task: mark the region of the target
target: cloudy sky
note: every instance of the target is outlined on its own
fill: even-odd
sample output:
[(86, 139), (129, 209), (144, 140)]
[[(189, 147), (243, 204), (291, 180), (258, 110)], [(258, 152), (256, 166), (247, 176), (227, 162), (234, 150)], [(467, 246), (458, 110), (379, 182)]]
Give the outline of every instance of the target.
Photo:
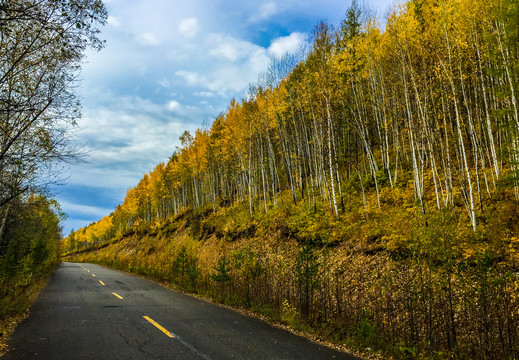
[[(180, 143), (178, 138), (186, 130), (193, 133), (197, 128), (210, 126), (213, 119), (224, 110), (232, 98), (242, 99), (250, 83), (255, 82), (261, 72), (265, 71), (271, 58), (296, 51), (307, 41), (314, 26), (323, 19), (334, 25), (339, 25), (351, 0), (188, 0), (104, 0), (109, 13), (108, 23), (102, 30), (102, 38), (106, 40), (106, 46), (101, 52), (88, 52), (80, 77), (81, 82), (78, 90), (82, 98), (84, 116), (79, 122), (77, 141), (88, 153), (88, 162), (66, 169), (67, 184), (54, 191), (68, 217), (64, 225), (65, 235), (109, 214), (123, 201), (127, 189), (136, 185), (143, 175), (168, 158)], [(368, 4), (382, 19), (394, 0), (372, 0)]]

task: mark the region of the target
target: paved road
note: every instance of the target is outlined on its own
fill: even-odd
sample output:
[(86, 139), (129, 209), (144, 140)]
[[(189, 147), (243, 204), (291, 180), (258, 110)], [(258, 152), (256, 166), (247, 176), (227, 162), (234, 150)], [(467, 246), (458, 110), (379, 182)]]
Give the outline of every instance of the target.
[(169, 290), (148, 281), (92, 264), (63, 263), (53, 275), (48, 285), (31, 309), (31, 314), (16, 330), (9, 344), (9, 350), (2, 359), (126, 359), (291, 359), (356, 359), (352, 356), (319, 345), (280, 329), (272, 327), (257, 319), (251, 318), (207, 302)]

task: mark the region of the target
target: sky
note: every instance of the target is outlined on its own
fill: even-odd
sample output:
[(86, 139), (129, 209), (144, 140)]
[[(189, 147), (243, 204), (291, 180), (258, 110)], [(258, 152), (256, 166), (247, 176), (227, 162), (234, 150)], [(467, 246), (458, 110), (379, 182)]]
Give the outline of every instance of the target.
[[(64, 235), (98, 220), (114, 211), (115, 207), (123, 202), (127, 189), (135, 186), (143, 176), (160, 163), (166, 161), (180, 144), (179, 137), (186, 130), (193, 134), (196, 129), (209, 127), (216, 116), (225, 111), (232, 98), (240, 99), (244, 97), (250, 84), (256, 82), (259, 75), (267, 69), (270, 59), (295, 52), (309, 42), (312, 29), (321, 19), (337, 26), (343, 18), (351, 0), (188, 0), (104, 0), (109, 16), (100, 37), (106, 41), (106, 47), (100, 51), (87, 51), (77, 90), (81, 98), (83, 109), (76, 133), (75, 145), (81, 147), (86, 154), (86, 162), (64, 169), (64, 184), (54, 189), (55, 196), (68, 216), (63, 225)], [(366, 3), (382, 21), (394, 0), (372, 0)]]

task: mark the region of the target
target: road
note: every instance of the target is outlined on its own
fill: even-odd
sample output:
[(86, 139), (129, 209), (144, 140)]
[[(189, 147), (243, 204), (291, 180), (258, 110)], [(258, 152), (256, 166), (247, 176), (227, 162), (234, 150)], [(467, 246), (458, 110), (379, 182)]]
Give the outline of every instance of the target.
[(151, 282), (94, 264), (63, 263), (52, 276), (48, 284), (31, 309), (31, 315), (17, 327), (9, 344), (9, 349), (2, 359), (126, 359), (203, 359), (207, 360), (232, 359), (357, 359), (352, 356), (320, 345), (270, 325), (260, 320), (243, 315), (231, 310), (162, 287)]

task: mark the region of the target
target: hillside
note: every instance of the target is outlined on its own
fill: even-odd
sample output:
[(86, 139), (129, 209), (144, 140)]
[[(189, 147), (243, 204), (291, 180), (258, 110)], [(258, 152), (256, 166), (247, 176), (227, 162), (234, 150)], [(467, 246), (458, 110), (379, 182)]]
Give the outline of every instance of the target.
[(351, 206), (339, 221), (332, 220), (320, 204), (316, 212), (289, 202), (290, 194), (286, 192), (284, 205), (250, 218), (246, 204), (200, 212), (188, 210), (163, 222), (137, 227), (99, 247), (70, 256), (74, 260), (93, 262), (147, 276), (184, 291), (200, 294), (226, 304), (247, 308), (270, 319), (287, 324), (293, 328), (350, 348), (371, 349), (399, 358), (415, 357), (420, 354), (432, 357), (486, 358), (486, 351), (491, 348), (498, 358), (507, 357), (507, 345), (502, 342), (503, 337), (514, 344), (517, 328), (517, 319), (514, 314), (519, 305), (517, 271), (517, 238), (507, 239), (507, 233), (518, 233), (519, 213), (516, 201), (504, 193), (496, 203), (492, 217), (480, 219), (487, 222), (487, 233), (473, 234), (465, 219), (448, 212), (425, 218), (413, 203), (412, 188), (400, 189), (400, 198), (382, 196), (381, 211), (376, 206), (376, 194), (371, 194), (366, 200), (376, 207), (365, 220), (360, 196), (349, 198)]
[(62, 250), (77, 259), (96, 262), (154, 277), (187, 291), (199, 293), (231, 305), (241, 306), (334, 342), (400, 358), (514, 358), (518, 356), (519, 218), (518, 144), (519, 136), (518, 72), (519, 4), (514, 0), (473, 1), (449, 0), (441, 2), (414, 0), (394, 9), (388, 17), (384, 30), (354, 2), (338, 29), (321, 21), (314, 30), (311, 50), (306, 54), (274, 61), (268, 72), (244, 100), (232, 100), (226, 112), (216, 118), (210, 128), (181, 136), (182, 147), (127, 192), (125, 201), (110, 215), (62, 240)]

